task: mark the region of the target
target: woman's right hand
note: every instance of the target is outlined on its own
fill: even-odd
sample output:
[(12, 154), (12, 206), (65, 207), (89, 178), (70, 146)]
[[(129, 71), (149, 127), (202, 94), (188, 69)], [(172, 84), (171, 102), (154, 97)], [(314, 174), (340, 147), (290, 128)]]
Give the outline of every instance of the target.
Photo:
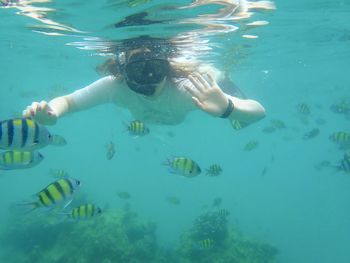
[(40, 103), (38, 102), (34, 102), (23, 111), (23, 117), (31, 117), (36, 121), (41, 124), (46, 125), (52, 125), (56, 124), (57, 120), (57, 115), (46, 101), (41, 101)]

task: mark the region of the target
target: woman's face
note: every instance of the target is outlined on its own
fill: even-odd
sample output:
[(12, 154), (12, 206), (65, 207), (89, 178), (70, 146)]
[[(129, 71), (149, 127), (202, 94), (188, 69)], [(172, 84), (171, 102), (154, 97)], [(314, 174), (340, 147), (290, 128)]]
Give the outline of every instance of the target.
[(142, 52), (132, 55), (129, 59), (125, 66), (124, 73), (128, 87), (137, 93), (142, 94), (148, 96), (156, 96), (163, 90), (166, 79), (170, 69), (169, 63), (166, 59), (154, 58), (152, 52)]

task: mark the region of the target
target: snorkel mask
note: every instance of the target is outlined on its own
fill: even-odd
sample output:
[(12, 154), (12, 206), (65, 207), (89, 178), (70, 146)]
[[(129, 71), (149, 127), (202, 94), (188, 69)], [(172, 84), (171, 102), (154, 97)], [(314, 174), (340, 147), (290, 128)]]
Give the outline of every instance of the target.
[(170, 70), (169, 63), (165, 56), (160, 54), (154, 54), (154, 52), (146, 51), (141, 51), (131, 55), (128, 59), (125, 58), (124, 70), (124, 74), (128, 87), (135, 92), (143, 95), (150, 96), (154, 94), (156, 90), (157, 85), (161, 83), (168, 75)]

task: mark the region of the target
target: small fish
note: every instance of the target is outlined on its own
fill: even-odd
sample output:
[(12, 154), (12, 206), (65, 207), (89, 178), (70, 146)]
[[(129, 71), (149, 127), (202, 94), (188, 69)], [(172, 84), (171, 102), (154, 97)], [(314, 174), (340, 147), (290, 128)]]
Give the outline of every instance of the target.
[(318, 163), (314, 166), (316, 170), (321, 171), (319, 170), (324, 170), (326, 168), (332, 167), (332, 166), (331, 162), (327, 160), (324, 160)]
[(261, 176), (265, 176), (266, 175), (268, 171), (268, 167), (264, 167), (262, 171), (261, 172)]
[(106, 145), (106, 156), (107, 160), (111, 160), (114, 156), (116, 152), (114, 143), (112, 141), (110, 142)]
[(218, 176), (222, 173), (222, 169), (220, 165), (216, 164), (212, 164), (207, 170), (206, 168), (206, 175), (211, 176), (213, 177)]
[(244, 147), (244, 150), (247, 151), (251, 151), (256, 148), (257, 148), (258, 144), (259, 144), (258, 141), (252, 140), (253, 141), (249, 141)]
[(332, 104), (330, 108), (333, 112), (337, 113), (342, 114), (350, 113), (350, 102), (349, 102), (345, 100), (342, 101), (338, 103)]
[(5, 120), (0, 122), (0, 148), (8, 150), (20, 150), (25, 151), (37, 149), (47, 146), (51, 143), (51, 135), (47, 129), (33, 120), (29, 118), (14, 118), (16, 119)]
[(244, 128), (249, 125), (247, 124), (237, 120), (233, 120), (235, 121), (231, 121), (231, 123), (232, 127), (236, 130), (239, 130)]
[(272, 126), (267, 126), (265, 127), (264, 127), (262, 131), (267, 134), (272, 133), (277, 130), (276, 129), (276, 128)]
[(212, 249), (214, 245), (214, 240), (211, 238), (207, 238), (199, 241), (199, 246), (200, 248), (205, 250)]
[(98, 207), (93, 204), (83, 204), (85, 205), (81, 205), (72, 209), (70, 213), (66, 214), (68, 218), (75, 219), (75, 220), (92, 218), (93, 217), (102, 213), (102, 212), (101, 208)]
[(335, 167), (340, 171), (342, 171), (346, 173), (350, 173), (350, 159), (349, 157), (345, 155), (343, 159), (340, 162), (338, 166)]
[(212, 205), (214, 207), (219, 207), (222, 203), (223, 199), (220, 197), (218, 197), (214, 199)]
[(69, 175), (69, 174), (66, 170), (62, 169), (50, 169), (50, 174), (57, 178), (61, 178), (68, 177)]
[(130, 199), (131, 195), (127, 192), (117, 192), (117, 196), (121, 199), (125, 200)]
[(231, 214), (230, 213), (227, 209), (223, 208), (221, 210), (220, 208), (217, 212), (217, 214), (221, 217), (227, 217)]
[(181, 175), (185, 177), (194, 177), (200, 174), (201, 173), (201, 169), (198, 164), (194, 161), (188, 158), (184, 157), (175, 157), (172, 159), (166, 161), (168, 162), (164, 164), (170, 167), (170, 172), (173, 173)]
[(135, 121), (131, 121), (127, 127), (127, 129), (131, 135), (136, 136), (143, 136), (148, 134), (149, 132), (149, 128), (142, 122), (138, 120), (133, 120)]
[(171, 204), (175, 205), (179, 205), (181, 203), (180, 199), (175, 196), (170, 196), (166, 198), (167, 202), (169, 202)]
[(37, 152), (27, 151), (7, 151), (0, 154), (0, 170), (6, 170), (23, 169), (30, 168), (35, 166), (39, 164), (44, 158), (44, 157), (41, 153)]
[(78, 190), (81, 185), (80, 181), (72, 178), (63, 178), (56, 181), (52, 183), (47, 186), (34, 196), (37, 200), (33, 202), (26, 203), (22, 204), (25, 205), (30, 206), (30, 211), (32, 211), (42, 207), (45, 208), (54, 208), (62, 204), (66, 207), (70, 204), (76, 191)]
[(305, 115), (309, 115), (311, 112), (311, 110), (309, 106), (305, 103), (301, 103), (297, 105), (297, 111), (302, 114)]
[(59, 146), (63, 146), (67, 144), (67, 141), (62, 136), (58, 135), (51, 135), (50, 142), (52, 145)]
[(329, 138), (332, 142), (334, 142), (343, 147), (350, 145), (350, 133), (342, 131), (337, 131), (339, 132), (335, 132), (330, 135)]
[(286, 127), (285, 123), (281, 120), (275, 119), (276, 120), (271, 120), (271, 124), (274, 125), (272, 126), (278, 129), (282, 129), (286, 128)]
[(315, 128), (313, 129), (308, 132), (307, 132), (303, 135), (303, 139), (307, 140), (317, 137), (319, 135), (320, 131), (318, 128)]

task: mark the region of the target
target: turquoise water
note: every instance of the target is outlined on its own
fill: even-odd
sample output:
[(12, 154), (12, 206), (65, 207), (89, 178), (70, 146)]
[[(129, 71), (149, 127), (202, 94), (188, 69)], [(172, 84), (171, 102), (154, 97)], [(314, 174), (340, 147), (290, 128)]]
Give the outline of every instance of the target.
[[(277, 9), (269, 12), (256, 12), (248, 21), (267, 20), (270, 24), (251, 30), (248, 34), (259, 35), (257, 39), (242, 38), (244, 24), (232, 23), (240, 28), (236, 31), (200, 35), (200, 39), (207, 39), (212, 50), (201, 55), (222, 69), (229, 70), (231, 78), (248, 96), (261, 102), (267, 110), (267, 118), (240, 131), (235, 131), (226, 121), (212, 118), (198, 111), (189, 114), (184, 123), (174, 126), (151, 125), (149, 136), (134, 138), (125, 132), (125, 124), (133, 118), (128, 112), (110, 105), (102, 106), (61, 119), (50, 131), (65, 137), (69, 144), (61, 148), (50, 146), (41, 150), (46, 159), (38, 166), (27, 170), (1, 171), (1, 192), (0, 205), (2, 209), (0, 233), (10, 232), (22, 224), (23, 232), (30, 227), (21, 222), (31, 222), (30, 215), (13, 214), (11, 207), (39, 191), (54, 179), (49, 169), (62, 168), (83, 182), (78, 198), (99, 204), (108, 213), (125, 210), (125, 203), (142, 218), (156, 223), (157, 245), (172, 250), (179, 246), (181, 236), (190, 229), (195, 218), (211, 209), (211, 205), (216, 196), (223, 199), (221, 207), (230, 210), (229, 224), (238, 228), (244, 235), (279, 248), (277, 262), (348, 263), (350, 256), (348, 245), (350, 241), (349, 174), (327, 167), (316, 168), (324, 160), (337, 164), (344, 152), (327, 138), (334, 131), (349, 131), (349, 116), (332, 112), (329, 107), (344, 98), (349, 99), (350, 76), (346, 73), (350, 66), (350, 29), (349, 25), (350, 1), (275, 1)], [(18, 8), (1, 8), (0, 76), (2, 81), (0, 111), (0, 120), (15, 117), (33, 101), (47, 100), (85, 86), (99, 78), (94, 68), (104, 61), (106, 53), (96, 46), (96, 36), (102, 40), (118, 40), (145, 32), (170, 37), (203, 27), (193, 22), (180, 26), (175, 22), (210, 12), (215, 13), (220, 8), (215, 4), (188, 10), (164, 10), (160, 8), (171, 5), (173, 1), (141, 1), (135, 6), (130, 5), (130, 1), (101, 1), (94, 3), (79, 1), (59, 1), (32, 5), (36, 7), (50, 7), (57, 11), (44, 15), (49, 19), (83, 32), (64, 31), (46, 27), (44, 22), (18, 13)], [(189, 179), (170, 174), (162, 164), (168, 158), (175, 155), (190, 156), (204, 168), (218, 162), (223, 168), (223, 174), (214, 178), (202, 176)], [(126, 16), (146, 10), (159, 19), (173, 19), (169, 24), (117, 29), (112, 26)], [(45, 227), (39, 227), (27, 238), (29, 243), (41, 251), (50, 249), (40, 245), (45, 237)], [(65, 233), (67, 242), (75, 237), (68, 234), (75, 223), (93, 228), (97, 226), (90, 222), (75, 222), (71, 224), (56, 222), (54, 231)], [(263, 132), (276, 118), (286, 123), (286, 128), (269, 133)], [(3, 245), (0, 251), (2, 262), (23, 262), (24, 258), (9, 257), (7, 246)], [(112, 160), (106, 160), (106, 144), (112, 140), (116, 146), (116, 154)], [(311, 113), (306, 119), (299, 114), (296, 107), (300, 103), (306, 103), (311, 109)], [(31, 226), (46, 224), (48, 214), (35, 215)], [(315, 139), (303, 140), (303, 134), (317, 127), (321, 132)], [(253, 139), (260, 143), (253, 151), (243, 151), (244, 146)], [(21, 254), (23, 247), (13, 239), (9, 248)], [(117, 197), (117, 191), (128, 191), (132, 197), (126, 201)], [(175, 196), (182, 201), (178, 206), (166, 201), (168, 196)], [(191, 1), (179, 1), (176, 6), (186, 5)], [(60, 36), (38, 33), (65, 33)], [(50, 262), (66, 262), (62, 259)], [(130, 258), (123, 262), (132, 262)]]

